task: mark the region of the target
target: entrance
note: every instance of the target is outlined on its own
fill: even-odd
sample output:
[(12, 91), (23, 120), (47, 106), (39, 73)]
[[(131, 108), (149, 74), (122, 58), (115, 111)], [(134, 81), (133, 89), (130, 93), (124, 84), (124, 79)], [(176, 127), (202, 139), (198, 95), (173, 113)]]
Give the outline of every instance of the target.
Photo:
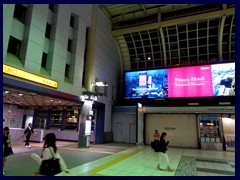
[(223, 133), (225, 140), (226, 151), (235, 151), (235, 115), (231, 114), (223, 114), (222, 117), (223, 129)]

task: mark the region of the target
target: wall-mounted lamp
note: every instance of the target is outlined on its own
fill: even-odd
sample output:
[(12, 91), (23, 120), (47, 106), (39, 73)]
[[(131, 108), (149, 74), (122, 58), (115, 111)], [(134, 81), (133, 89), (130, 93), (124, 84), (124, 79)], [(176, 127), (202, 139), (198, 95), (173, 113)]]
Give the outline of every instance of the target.
[(91, 85), (94, 86), (108, 86), (108, 84), (104, 84), (103, 82), (95, 82), (93, 83), (92, 81)]
[(83, 95), (80, 97), (82, 101), (88, 100), (93, 101), (97, 101), (97, 97), (99, 97), (103, 96), (103, 93), (99, 93), (93, 92), (85, 91), (81, 94)]

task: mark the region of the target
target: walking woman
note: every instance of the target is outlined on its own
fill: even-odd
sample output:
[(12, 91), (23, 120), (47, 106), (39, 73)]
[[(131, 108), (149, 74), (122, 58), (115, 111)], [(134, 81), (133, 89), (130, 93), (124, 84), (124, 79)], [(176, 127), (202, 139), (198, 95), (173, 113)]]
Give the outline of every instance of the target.
[[(45, 141), (43, 147), (42, 155), (41, 157), (37, 154), (36, 153), (32, 153), (31, 156), (34, 160), (38, 162), (40, 166), (44, 160), (48, 160), (53, 158), (58, 159), (59, 159), (59, 163), (60, 167), (59, 172), (57, 172), (57, 173), (64, 172), (68, 173), (69, 171), (64, 161), (60, 155), (57, 150), (56, 141), (56, 137), (54, 133), (47, 133), (45, 137)], [(45, 169), (49, 172), (41, 172), (41, 167), (40, 170), (40, 175), (51, 176), (55, 175), (56, 173), (54, 172), (52, 172), (56, 170), (55, 169), (50, 172), (51, 170), (50, 166), (48, 169)]]
[(151, 142), (151, 146), (153, 150), (154, 149), (155, 152), (158, 152), (157, 149), (156, 149), (160, 139), (160, 135), (157, 129), (156, 128), (154, 135), (153, 133), (154, 141)]
[(154, 139), (154, 143), (158, 143), (160, 139), (160, 135), (157, 129), (156, 128), (154, 135), (153, 134)]
[(34, 131), (32, 127), (32, 123), (29, 123), (27, 128), (25, 130), (22, 135), (23, 136), (21, 137), (26, 136), (25, 146), (26, 148), (30, 148), (31, 146), (29, 144), (30, 138), (33, 133), (34, 135)]
[(13, 153), (11, 145), (11, 138), (9, 134), (9, 129), (8, 127), (4, 127), (3, 132), (3, 175), (5, 174), (5, 170), (6, 164), (7, 156), (12, 155), (13, 155)]
[(165, 133), (167, 132), (164, 132), (161, 134), (160, 141), (158, 144), (158, 152), (159, 150), (158, 157), (158, 164), (157, 169), (159, 170), (163, 170), (160, 168), (160, 164), (162, 157), (167, 163), (167, 169), (168, 171), (172, 171), (174, 170), (170, 167), (170, 163), (168, 155), (166, 152), (167, 151), (167, 147), (169, 143), (169, 141), (166, 142), (165, 139), (167, 134)]

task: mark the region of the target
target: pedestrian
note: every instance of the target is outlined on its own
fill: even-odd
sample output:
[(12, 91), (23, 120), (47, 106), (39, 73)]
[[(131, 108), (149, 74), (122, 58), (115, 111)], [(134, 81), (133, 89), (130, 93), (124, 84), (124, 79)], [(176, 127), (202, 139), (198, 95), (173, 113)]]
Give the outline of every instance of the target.
[(170, 166), (170, 162), (167, 152), (166, 154), (168, 143), (169, 145), (169, 141), (165, 142), (167, 141), (165, 140), (167, 135), (166, 132), (162, 132), (161, 137), (160, 135), (160, 140), (158, 144), (158, 148), (157, 146), (159, 152), (158, 153), (158, 163), (157, 170), (163, 170), (160, 167), (160, 163), (162, 158), (166, 160), (165, 161), (167, 162), (167, 170), (169, 171), (173, 171), (173, 170)]
[(154, 140), (155, 143), (159, 142), (160, 138), (160, 135), (157, 129), (156, 128), (154, 135), (153, 134)]
[(5, 170), (6, 164), (7, 156), (12, 155), (13, 155), (13, 151), (11, 145), (11, 138), (9, 133), (9, 129), (8, 127), (4, 127), (3, 130), (3, 175), (5, 174)]
[[(31, 153), (31, 157), (40, 165), (39, 172), (38, 172), (34, 174), (49, 176), (55, 175), (55, 173), (51, 172), (40, 172), (42, 171), (41, 168), (42, 163), (46, 160), (49, 160), (53, 158), (59, 160), (59, 164), (60, 168), (59, 172), (56, 173), (64, 172), (68, 173), (69, 171), (67, 168), (66, 164), (62, 157), (61, 156), (58, 152), (56, 144), (56, 137), (54, 133), (47, 133), (45, 137), (45, 141), (43, 147), (42, 154), (40, 157), (39, 155), (35, 153)], [(50, 166), (48, 170), (52, 168)], [(53, 171), (55, 171), (54, 169)]]
[(158, 143), (160, 139), (160, 135), (157, 129), (156, 128), (154, 135), (153, 133), (154, 140), (155, 141), (151, 142), (151, 146), (157, 153), (156, 148)]
[(32, 123), (29, 123), (27, 127), (24, 132), (23, 131), (22, 137), (26, 136), (25, 145), (26, 148), (31, 148), (31, 146), (29, 144), (30, 138), (33, 133), (34, 135), (34, 131), (32, 127)]

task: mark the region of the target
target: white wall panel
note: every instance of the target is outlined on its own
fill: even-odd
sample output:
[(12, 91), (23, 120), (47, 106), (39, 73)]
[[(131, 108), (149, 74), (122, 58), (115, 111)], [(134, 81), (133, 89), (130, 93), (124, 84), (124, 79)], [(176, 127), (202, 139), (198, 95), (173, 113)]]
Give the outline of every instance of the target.
[(130, 127), (131, 125), (136, 123), (136, 114), (120, 113), (113, 113), (113, 141), (115, 142), (132, 143), (134, 143), (131, 141), (134, 141), (134, 138), (130, 138), (130, 135), (132, 135), (132, 133), (137, 134), (133, 132), (130, 132), (130, 129), (134, 131), (133, 128), (134, 127)]
[(167, 134), (167, 139), (170, 141), (169, 146), (188, 147), (193, 147), (197, 148), (198, 146), (198, 137), (197, 124), (196, 115), (194, 114), (147, 114), (146, 116), (145, 133), (146, 140), (146, 144), (150, 144), (151, 141), (153, 141), (153, 136), (155, 129), (158, 129), (159, 133), (166, 132)]

